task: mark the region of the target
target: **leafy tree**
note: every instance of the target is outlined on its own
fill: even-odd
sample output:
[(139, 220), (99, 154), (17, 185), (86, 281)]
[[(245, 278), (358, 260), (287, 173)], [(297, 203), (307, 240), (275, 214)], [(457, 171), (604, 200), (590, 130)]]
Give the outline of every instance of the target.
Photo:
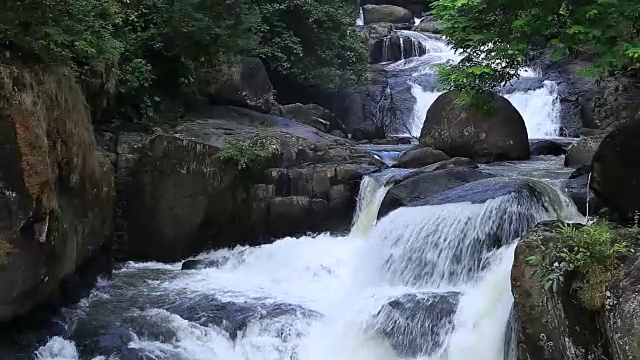
[(569, 56), (587, 55), (594, 60), (593, 65), (585, 75), (600, 77), (611, 71), (640, 66), (640, 8), (636, 0), (438, 0), (434, 5), (434, 14), (441, 21), (443, 33), (450, 41), (454, 48), (467, 54), (459, 64), (440, 68), (442, 87), (469, 93), (495, 88), (517, 76), (518, 69), (525, 66), (533, 51), (549, 48), (553, 49), (552, 61)]
[[(120, 91), (121, 117), (128, 121), (153, 122), (161, 112), (160, 108), (172, 102), (178, 104), (183, 94), (193, 95), (195, 88), (195, 81), (201, 72), (206, 71), (222, 74), (227, 65), (238, 61), (240, 57), (257, 47), (257, 36), (254, 31), (259, 19), (255, 9), (245, 0), (119, 0), (123, 15), (123, 23), (118, 32), (118, 37), (126, 45), (120, 59), (122, 73)], [(167, 113), (165, 108), (162, 113)]]
[(362, 79), (366, 76), (367, 52), (352, 29), (356, 9), (345, 0), (69, 0), (5, 0), (0, 2), (0, 47), (25, 60), (51, 65), (68, 66), (82, 74), (84, 69), (93, 63), (118, 64), (118, 104), (121, 120), (143, 123), (153, 122), (169, 103), (176, 103), (178, 107), (195, 93), (197, 80), (202, 73), (214, 74), (221, 83), (242, 56), (261, 56), (275, 73), (293, 77), (306, 84), (332, 86)]
[(255, 0), (262, 18), (260, 30), (260, 45), (256, 53), (266, 59), (272, 69), (279, 74), (295, 78), (299, 83), (331, 87), (364, 79), (367, 75), (368, 53), (352, 27), (357, 16), (355, 7), (345, 0)]
[(115, 0), (3, 0), (0, 4), (0, 46), (22, 56), (24, 60), (60, 64), (75, 68), (91, 62), (116, 60), (122, 48), (122, 43), (114, 37), (114, 28), (120, 26), (121, 18), (118, 5)]

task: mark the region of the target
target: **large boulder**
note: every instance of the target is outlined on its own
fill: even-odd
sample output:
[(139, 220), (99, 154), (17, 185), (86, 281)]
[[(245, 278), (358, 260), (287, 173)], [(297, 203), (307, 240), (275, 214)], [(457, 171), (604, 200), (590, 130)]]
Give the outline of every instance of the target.
[(536, 140), (531, 142), (530, 145), (531, 156), (541, 156), (545, 155), (558, 156), (566, 155), (568, 146), (558, 141), (550, 140)]
[(430, 3), (433, 1), (415, 0), (361, 0), (361, 5), (392, 5), (404, 8), (410, 11), (414, 17), (421, 17), (431, 9)]
[(605, 135), (598, 135), (594, 136), (580, 138), (576, 143), (568, 148), (565, 160), (564, 165), (568, 167), (575, 167), (583, 165), (590, 165), (593, 157), (601, 142), (604, 139)]
[(440, 24), (436, 19), (431, 16), (427, 16), (422, 19), (419, 24), (415, 25), (413, 29), (415, 31), (426, 33), (437, 34), (441, 32)]
[(640, 257), (636, 251), (634, 255), (629, 257), (625, 263), (616, 273), (608, 288), (610, 294), (608, 303), (605, 309), (604, 322), (612, 356), (616, 360), (635, 360), (640, 359), (640, 303), (638, 300), (640, 296)]
[(419, 168), (450, 159), (447, 155), (440, 151), (428, 147), (420, 148), (415, 150), (411, 150), (401, 155), (393, 166), (397, 168)]
[(120, 146), (124, 152), (118, 155), (126, 161), (118, 172), (121, 200), (119, 212), (128, 237), (122, 241), (122, 250), (127, 257), (165, 261), (176, 261), (202, 249), (206, 245), (217, 248), (243, 244), (258, 244), (271, 238), (300, 234), (310, 231), (347, 230), (354, 210), (359, 181), (364, 174), (374, 169), (374, 159), (357, 148), (349, 141), (326, 134), (306, 125), (291, 120), (234, 107), (215, 107), (209, 112), (179, 126), (169, 133), (155, 135), (149, 138), (130, 136), (134, 145)]
[(379, 212), (379, 217), (382, 217), (391, 211), (403, 206), (417, 206), (424, 205), (433, 197), (449, 189), (455, 188), (481, 179), (491, 178), (495, 176), (477, 170), (466, 168), (453, 168), (427, 172), (424, 173), (419, 170), (413, 173), (396, 180), (396, 184), (387, 193), (381, 205)]
[(368, 122), (356, 127), (352, 130), (351, 138), (356, 141), (369, 141), (385, 139), (385, 133), (384, 129), (377, 126), (373, 122)]
[(198, 80), (198, 87), (200, 94), (210, 99), (213, 103), (231, 105), (243, 107), (266, 113), (270, 111), (274, 102), (273, 97), (273, 88), (267, 72), (262, 62), (259, 58), (247, 57), (241, 60), (239, 64), (224, 71), (214, 73), (208, 72), (201, 74)]
[(304, 105), (299, 103), (293, 104), (280, 106), (274, 113), (285, 118), (292, 119), (304, 124), (306, 124), (324, 132), (329, 133), (333, 131), (338, 131), (345, 135), (346, 135), (346, 130), (343, 123), (335, 117), (336, 116), (326, 109), (316, 104), (308, 104)]
[(413, 21), (413, 17), (410, 11), (398, 6), (388, 5), (365, 5), (363, 8), (364, 22), (365, 24), (382, 23), (410, 23)]
[(20, 315), (41, 304), (56, 302), (61, 284), (68, 280), (80, 266), (99, 254), (103, 247), (111, 243), (113, 231), (114, 198), (113, 167), (98, 150), (84, 96), (72, 75), (61, 71), (50, 72), (0, 65), (0, 73), (3, 80), (0, 84), (0, 322)]
[(431, 292), (411, 293), (400, 296), (391, 300), (382, 306), (372, 321), (371, 327), (376, 335), (384, 336), (396, 353), (404, 358), (414, 358), (431, 355), (442, 347), (449, 336), (454, 330), (454, 320), (460, 298), (460, 293), (451, 291), (452, 292)]
[(505, 98), (496, 94), (487, 94), (487, 102), (492, 105), (490, 110), (477, 110), (465, 109), (458, 103), (459, 95), (454, 92), (448, 92), (439, 96), (428, 110), (420, 136), (420, 143), (424, 146), (429, 146), (442, 151), (451, 157), (466, 157), (479, 161), (516, 160), (529, 159), (529, 145), (526, 127), (522, 117), (514, 106)]
[(605, 137), (600, 144), (592, 160), (592, 176), (590, 186), (595, 193), (613, 213), (617, 215), (620, 220), (637, 222), (640, 210), (640, 171), (640, 143), (637, 138), (640, 134), (640, 123), (630, 123), (621, 126)]

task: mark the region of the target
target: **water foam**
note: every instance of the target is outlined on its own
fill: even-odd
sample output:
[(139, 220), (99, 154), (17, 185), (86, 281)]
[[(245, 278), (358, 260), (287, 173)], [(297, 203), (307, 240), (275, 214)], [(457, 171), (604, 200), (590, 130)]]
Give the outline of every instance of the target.
[(378, 210), (386, 194), (393, 184), (387, 183), (392, 177), (408, 171), (404, 169), (388, 169), (381, 172), (368, 175), (362, 179), (357, 200), (357, 205), (352, 224), (350, 236), (361, 237), (366, 237), (377, 221), (378, 214)]
[[(516, 238), (537, 221), (559, 218), (571, 221), (577, 212), (557, 188), (533, 181), (530, 190), (503, 195), (482, 203), (453, 203), (396, 209), (378, 222), (366, 217), (378, 211), (379, 198), (391, 176), (396, 174), (393, 170), (388, 173), (372, 174), (363, 180), (360, 201), (372, 209), (361, 207), (359, 217), (368, 235), (339, 237), (323, 234), (298, 238), (285, 238), (268, 245), (220, 250), (201, 254), (195, 260), (208, 261), (209, 265), (203, 269), (181, 270), (179, 264), (130, 263), (114, 273), (113, 279), (100, 285), (87, 300), (78, 305), (76, 313), (82, 320), (70, 327), (74, 340), (87, 332), (82, 327), (104, 324), (125, 324), (131, 337), (121, 351), (134, 351), (159, 359), (298, 360), (469, 360), (502, 360), (511, 305), (510, 274)], [(53, 337), (50, 342), (36, 351), (37, 360), (78, 360), (86, 349), (77, 349), (72, 341)], [(110, 360), (119, 354), (105, 351), (90, 354)], [(109, 328), (98, 328), (99, 335)]]
[(556, 137), (560, 135), (560, 99), (557, 91), (557, 87), (556, 83), (549, 81), (545, 81), (543, 87), (538, 89), (522, 92), (517, 92), (504, 95), (514, 106), (520, 113), (525, 121), (529, 138), (541, 138)]

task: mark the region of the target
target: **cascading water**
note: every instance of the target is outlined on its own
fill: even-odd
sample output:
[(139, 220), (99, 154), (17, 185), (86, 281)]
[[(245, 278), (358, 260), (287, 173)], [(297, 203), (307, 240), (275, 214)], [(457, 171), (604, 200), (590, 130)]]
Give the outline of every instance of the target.
[(364, 16), (363, 9), (361, 6), (359, 9), (359, 15), (357, 19), (356, 20), (356, 24), (357, 26), (361, 26), (364, 25)]
[(357, 200), (356, 211), (354, 215), (352, 227), (350, 234), (351, 236), (362, 237), (366, 236), (374, 226), (377, 221), (378, 210), (386, 194), (393, 184), (387, 183), (392, 177), (402, 173), (408, 172), (408, 170), (402, 169), (388, 169), (382, 172), (368, 175), (364, 177), (361, 183)]
[(541, 88), (524, 92), (520, 91), (504, 95), (514, 106), (518, 110), (525, 120), (529, 138), (541, 138), (556, 137), (560, 135), (560, 99), (557, 92), (557, 87), (556, 83), (549, 81), (544, 81), (544, 86)]
[[(195, 258), (200, 264), (192, 270), (180, 270), (181, 264), (127, 263), (108, 280), (100, 281), (89, 297), (63, 313), (64, 330), (36, 351), (35, 358), (41, 360), (95, 359), (100, 360), (152, 359), (163, 360), (221, 359), (230, 360), (501, 360), (514, 360), (509, 347), (505, 347), (511, 308), (510, 275), (515, 239), (536, 222), (547, 219), (582, 220), (564, 194), (540, 181), (528, 180), (520, 190), (483, 201), (447, 203), (445, 195), (433, 200), (431, 205), (397, 209), (375, 223), (376, 214), (390, 178), (399, 173), (391, 171), (367, 176), (362, 183), (354, 229), (359, 226), (369, 232), (352, 231), (346, 238), (324, 234), (313, 237), (285, 238), (268, 245), (219, 250), (202, 254)], [(530, 170), (528, 163), (515, 164), (518, 173)], [(502, 165), (485, 167), (486, 171), (501, 173)], [(473, 192), (481, 188), (472, 183), (464, 186)], [(483, 184), (493, 186), (495, 180), (488, 180)]]
[[(406, 127), (412, 136), (419, 136), (427, 111), (430, 106), (441, 93), (436, 91), (433, 65), (448, 62), (456, 63), (461, 60), (462, 55), (453, 51), (446, 43), (444, 39), (435, 35), (405, 30), (395, 31), (403, 39), (410, 39), (415, 48), (412, 54), (419, 54), (424, 53), (424, 55), (401, 60), (386, 67), (387, 71), (391, 72), (393, 76), (405, 76), (404, 73), (410, 72), (407, 82), (411, 87), (411, 93), (415, 98), (415, 105)], [(510, 93), (504, 94), (520, 112), (524, 119), (530, 138), (543, 138), (556, 137), (560, 135), (560, 103), (556, 83), (549, 81), (545, 81), (536, 87), (524, 90), (520, 89)], [(519, 72), (522, 78), (538, 78), (533, 69), (525, 68)]]

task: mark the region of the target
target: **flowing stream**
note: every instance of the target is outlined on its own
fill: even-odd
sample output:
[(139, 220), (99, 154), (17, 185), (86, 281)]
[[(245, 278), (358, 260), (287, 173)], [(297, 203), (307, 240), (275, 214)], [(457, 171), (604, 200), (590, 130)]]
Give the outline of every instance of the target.
[(367, 176), (362, 183), (352, 232), (344, 237), (322, 234), (313, 237), (285, 238), (268, 245), (218, 250), (197, 255), (201, 268), (181, 271), (181, 264), (127, 263), (114, 272), (112, 278), (100, 280), (89, 296), (73, 307), (65, 309), (58, 320), (65, 328), (29, 355), (15, 359), (64, 360), (86, 359), (105, 360), (161, 359), (172, 360), (220, 359), (229, 360), (406, 360), (482, 360), (513, 359), (511, 348), (507, 342), (511, 307), (510, 275), (515, 239), (537, 222), (547, 219), (583, 220), (571, 203), (555, 184), (569, 172), (561, 166), (562, 158), (540, 157), (531, 161), (485, 165), (481, 170), (511, 177), (534, 177), (531, 183), (537, 195), (525, 192), (499, 196), (482, 203), (461, 203), (399, 208), (376, 222), (377, 211), (390, 185), (387, 181), (400, 172), (393, 170)]

